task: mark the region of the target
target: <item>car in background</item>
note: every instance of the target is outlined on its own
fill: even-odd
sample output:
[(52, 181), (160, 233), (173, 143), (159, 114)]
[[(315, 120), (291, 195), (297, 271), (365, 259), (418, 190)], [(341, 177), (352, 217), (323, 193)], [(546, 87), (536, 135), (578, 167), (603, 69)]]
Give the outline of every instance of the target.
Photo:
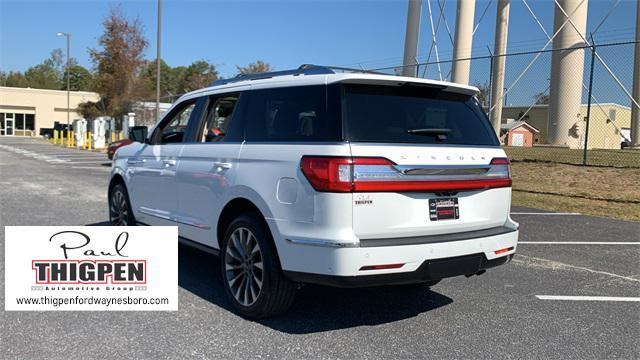
[(133, 141), (127, 138), (126, 138), (116, 141), (115, 141), (109, 144), (107, 148), (107, 155), (109, 160), (113, 160), (114, 155), (117, 149), (119, 149), (119, 148), (130, 144), (134, 142)]
[(128, 138), (121, 139), (117, 141), (111, 142), (107, 148), (107, 155), (109, 160), (113, 160), (115, 153), (119, 148), (130, 144), (135, 142), (129, 139), (142, 138), (146, 138), (147, 136), (148, 126), (133, 126), (129, 128)]

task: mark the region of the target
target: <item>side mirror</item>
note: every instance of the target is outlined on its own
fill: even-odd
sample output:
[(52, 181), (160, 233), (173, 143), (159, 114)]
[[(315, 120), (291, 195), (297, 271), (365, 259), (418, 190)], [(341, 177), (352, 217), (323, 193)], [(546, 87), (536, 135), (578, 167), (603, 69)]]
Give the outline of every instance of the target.
[(135, 142), (145, 143), (146, 141), (147, 136), (148, 132), (148, 128), (145, 126), (134, 126), (129, 129), (129, 133), (128, 135), (129, 139)]

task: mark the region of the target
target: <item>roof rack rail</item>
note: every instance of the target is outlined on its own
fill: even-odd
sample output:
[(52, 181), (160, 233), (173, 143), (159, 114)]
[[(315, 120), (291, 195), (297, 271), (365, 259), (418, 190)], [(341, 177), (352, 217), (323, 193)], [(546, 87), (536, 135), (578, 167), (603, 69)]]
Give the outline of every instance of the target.
[(343, 73), (360, 73), (383, 74), (379, 72), (369, 71), (362, 69), (355, 69), (343, 67), (328, 66), (324, 66), (309, 64), (303, 64), (296, 69), (270, 72), (247, 74), (240, 74), (232, 78), (226, 79), (221, 79), (213, 82), (208, 86), (218, 86), (241, 81), (265, 79), (281, 76), (292, 75), (296, 76), (301, 75), (317, 75)]

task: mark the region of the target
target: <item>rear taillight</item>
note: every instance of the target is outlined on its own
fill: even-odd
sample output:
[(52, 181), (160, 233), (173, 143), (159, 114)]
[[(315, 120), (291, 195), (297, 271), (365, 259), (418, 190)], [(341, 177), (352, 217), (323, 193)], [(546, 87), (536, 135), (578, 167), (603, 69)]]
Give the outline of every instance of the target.
[(301, 169), (303, 173), (315, 190), (326, 192), (349, 192), (352, 190), (351, 169), (352, 159), (349, 157), (326, 157), (304, 156), (301, 162)]
[(509, 158), (493, 158), (490, 163), (491, 166), (490, 171), (492, 178), (501, 178), (509, 181), (507, 186), (511, 186), (510, 163)]
[[(416, 170), (433, 169), (450, 171), (452, 175), (441, 175), (438, 171), (434, 171), (430, 174), (418, 171), (418, 175), (413, 175), (411, 171), (402, 171), (400, 166), (385, 158), (377, 157), (346, 157), (304, 156), (301, 161), (301, 170), (315, 190), (325, 192), (398, 192), (421, 191), (436, 192), (485, 189), (511, 186), (511, 180), (509, 170), (509, 162), (507, 158), (493, 158), (489, 165), (482, 165), (482, 171), (470, 174), (463, 172), (457, 175), (456, 170), (465, 169), (459, 166), (451, 168), (445, 166), (425, 167)], [(474, 165), (470, 167), (479, 167)]]

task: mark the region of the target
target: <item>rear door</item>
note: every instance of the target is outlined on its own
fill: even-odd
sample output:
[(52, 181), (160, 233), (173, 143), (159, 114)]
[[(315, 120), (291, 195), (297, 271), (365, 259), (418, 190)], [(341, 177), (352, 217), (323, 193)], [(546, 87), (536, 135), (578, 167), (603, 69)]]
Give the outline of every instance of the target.
[(242, 112), (245, 102), (241, 91), (249, 88), (247, 86), (235, 90), (234, 92), (209, 96), (203, 109), (203, 114), (192, 140), (184, 145), (180, 158), (177, 190), (179, 195), (177, 219), (181, 236), (214, 247), (218, 247), (216, 231), (217, 220), (227, 200), (228, 190), (234, 183), (239, 166), (238, 157), (242, 143)]
[(471, 96), (442, 91), (440, 87), (361, 85), (343, 85), (343, 118), (345, 137), (349, 140), (354, 161), (353, 175), (355, 188), (353, 211), (354, 230), (360, 239), (383, 239), (443, 234), (496, 228), (504, 225), (509, 215), (511, 182), (505, 155), (485, 115)]

